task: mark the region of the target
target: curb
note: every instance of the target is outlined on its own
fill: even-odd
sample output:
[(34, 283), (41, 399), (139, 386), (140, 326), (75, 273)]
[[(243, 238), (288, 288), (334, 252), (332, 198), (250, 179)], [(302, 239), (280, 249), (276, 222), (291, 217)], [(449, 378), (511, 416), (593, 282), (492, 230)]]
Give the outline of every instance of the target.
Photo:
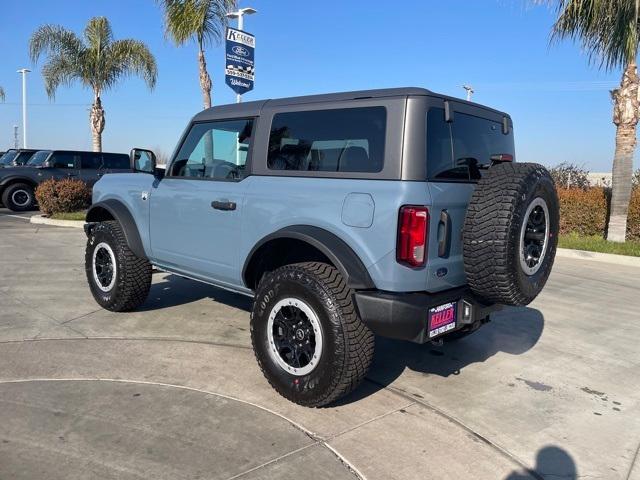
[(30, 223), (35, 224), (40, 224), (56, 226), (62, 227), (83, 228), (85, 221), (65, 220), (61, 220), (48, 218), (43, 215), (35, 215), (30, 217)]
[(640, 257), (635, 257), (623, 255), (603, 253), (593, 252), (587, 251), (558, 248), (556, 255), (559, 257), (576, 259), (593, 261), (597, 262), (614, 264), (640, 268)]

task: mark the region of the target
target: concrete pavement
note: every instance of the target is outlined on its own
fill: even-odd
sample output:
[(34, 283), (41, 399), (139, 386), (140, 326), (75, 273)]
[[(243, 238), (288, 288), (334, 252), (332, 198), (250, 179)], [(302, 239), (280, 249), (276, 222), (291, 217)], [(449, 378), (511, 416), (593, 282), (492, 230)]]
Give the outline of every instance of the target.
[(573, 478), (640, 479), (640, 470), (632, 467), (640, 442), (640, 369), (640, 315), (636, 307), (640, 286), (640, 269), (560, 258), (544, 293), (528, 308), (504, 310), (489, 324), (467, 339), (438, 348), (377, 339), (375, 362), (364, 386), (332, 408), (306, 409), (290, 404), (273, 392), (259, 372), (250, 349), (248, 326), (249, 299), (170, 275), (156, 274), (148, 302), (135, 313), (117, 314), (99, 309), (87, 289), (83, 271), (84, 237), (78, 230), (35, 225), (0, 213), (0, 478), (282, 478), (298, 475), (313, 478), (421, 479), (426, 478), (476, 479)]

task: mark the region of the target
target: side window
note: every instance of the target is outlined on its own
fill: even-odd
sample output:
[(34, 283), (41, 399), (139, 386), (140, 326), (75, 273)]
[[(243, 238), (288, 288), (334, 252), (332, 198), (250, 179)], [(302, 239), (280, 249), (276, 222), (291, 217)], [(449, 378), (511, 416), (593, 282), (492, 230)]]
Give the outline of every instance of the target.
[(57, 168), (64, 168), (62, 169), (71, 168), (76, 168), (76, 159), (74, 153), (60, 152), (56, 152), (51, 156), (50, 161), (52, 167)]
[(220, 180), (237, 180), (245, 177), (245, 168), (249, 149), (252, 139), (253, 119), (236, 120), (219, 121), (194, 124), (188, 134), (171, 166), (170, 176), (176, 177), (199, 178), (206, 178)]
[(102, 154), (98, 153), (85, 152), (81, 154), (81, 169), (102, 169)]
[(109, 169), (129, 169), (130, 167), (129, 156), (122, 154), (113, 154), (107, 153), (103, 155), (103, 167)]
[(268, 153), (268, 168), (274, 170), (318, 171), (331, 172), (378, 172), (382, 170), (384, 161), (384, 149), (386, 125), (386, 109), (382, 107), (364, 107), (357, 108), (281, 113), (274, 115), (270, 133)]

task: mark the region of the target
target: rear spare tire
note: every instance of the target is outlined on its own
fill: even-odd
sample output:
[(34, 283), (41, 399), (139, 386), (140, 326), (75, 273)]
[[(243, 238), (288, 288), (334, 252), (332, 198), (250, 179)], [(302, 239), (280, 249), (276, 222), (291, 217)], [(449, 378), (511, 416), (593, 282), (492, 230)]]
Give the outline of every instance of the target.
[(478, 296), (488, 302), (510, 305), (527, 305), (540, 293), (548, 278), (555, 258), (559, 228), (559, 202), (553, 181), (548, 171), (541, 165), (529, 163), (503, 163), (491, 167), (478, 183), (468, 206), (463, 229), (463, 251), (465, 271), (470, 288)]

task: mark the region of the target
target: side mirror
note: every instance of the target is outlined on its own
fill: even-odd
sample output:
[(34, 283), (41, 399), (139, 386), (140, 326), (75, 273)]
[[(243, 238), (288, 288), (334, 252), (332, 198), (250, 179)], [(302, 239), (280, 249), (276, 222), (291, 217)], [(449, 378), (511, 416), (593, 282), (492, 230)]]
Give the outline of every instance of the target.
[(130, 168), (135, 172), (154, 174), (156, 170), (156, 158), (154, 153), (150, 150), (135, 148), (130, 151)]

